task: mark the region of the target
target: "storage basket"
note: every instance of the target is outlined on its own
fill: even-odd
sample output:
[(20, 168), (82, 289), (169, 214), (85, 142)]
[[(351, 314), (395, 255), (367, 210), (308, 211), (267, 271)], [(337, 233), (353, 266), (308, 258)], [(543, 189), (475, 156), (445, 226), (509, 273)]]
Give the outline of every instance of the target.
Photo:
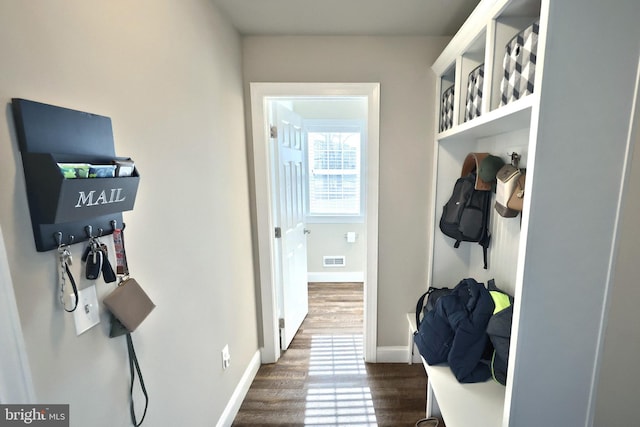
[(467, 92), (466, 97), (464, 121), (471, 120), (481, 115), (481, 108), (483, 92), (482, 89), (484, 77), (484, 64), (481, 64), (469, 73), (467, 84)]
[(440, 132), (450, 129), (453, 125), (453, 115), (454, 93), (454, 86), (451, 86), (443, 92), (441, 100), (440, 125)]
[(504, 72), (501, 84), (501, 98), (500, 107), (509, 103), (534, 92), (534, 82), (539, 29), (539, 21), (537, 21), (513, 37), (507, 45), (503, 63), (503, 68)]

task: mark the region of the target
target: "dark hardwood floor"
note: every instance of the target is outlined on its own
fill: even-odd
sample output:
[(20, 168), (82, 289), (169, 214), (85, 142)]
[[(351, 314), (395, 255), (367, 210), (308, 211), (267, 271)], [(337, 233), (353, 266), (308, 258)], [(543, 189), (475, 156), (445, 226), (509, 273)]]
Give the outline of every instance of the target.
[(309, 283), (309, 313), (289, 348), (277, 363), (261, 367), (233, 423), (234, 427), (255, 426), (366, 426), (413, 427), (416, 421), (424, 416), (425, 411), (426, 377), (421, 364), (365, 364), (363, 360), (362, 330), (363, 326), (363, 292), (361, 283)]

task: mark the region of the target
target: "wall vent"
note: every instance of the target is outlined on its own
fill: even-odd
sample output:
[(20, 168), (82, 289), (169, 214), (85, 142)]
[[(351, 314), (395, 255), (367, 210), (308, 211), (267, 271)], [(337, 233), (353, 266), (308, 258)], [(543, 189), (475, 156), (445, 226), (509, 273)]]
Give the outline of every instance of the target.
[(323, 267), (344, 267), (345, 265), (345, 256), (323, 256)]

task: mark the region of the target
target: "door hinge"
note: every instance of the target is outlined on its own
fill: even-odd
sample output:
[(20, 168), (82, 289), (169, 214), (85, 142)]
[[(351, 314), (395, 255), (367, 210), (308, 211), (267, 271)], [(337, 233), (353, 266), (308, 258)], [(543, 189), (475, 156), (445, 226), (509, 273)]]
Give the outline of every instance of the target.
[(282, 234), (282, 232), (281, 227), (275, 227), (275, 238), (281, 238)]
[(271, 127), (270, 125), (270, 138), (277, 138), (278, 134), (278, 132), (277, 127), (272, 125)]

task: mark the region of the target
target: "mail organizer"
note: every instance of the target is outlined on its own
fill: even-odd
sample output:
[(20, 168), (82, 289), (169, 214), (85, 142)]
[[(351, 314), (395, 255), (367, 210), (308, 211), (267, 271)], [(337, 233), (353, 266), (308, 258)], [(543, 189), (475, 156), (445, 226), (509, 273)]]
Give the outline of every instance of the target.
[[(133, 166), (126, 176), (115, 176), (115, 165), (131, 159), (116, 157), (110, 118), (22, 99), (12, 99), (12, 107), (23, 164), (29, 207), (36, 248), (39, 252), (57, 248), (60, 243), (69, 244), (83, 241), (94, 235), (110, 235), (115, 224), (122, 224), (122, 212), (133, 209), (140, 177), (137, 169)], [(87, 174), (75, 176), (62, 166), (87, 164)]]

